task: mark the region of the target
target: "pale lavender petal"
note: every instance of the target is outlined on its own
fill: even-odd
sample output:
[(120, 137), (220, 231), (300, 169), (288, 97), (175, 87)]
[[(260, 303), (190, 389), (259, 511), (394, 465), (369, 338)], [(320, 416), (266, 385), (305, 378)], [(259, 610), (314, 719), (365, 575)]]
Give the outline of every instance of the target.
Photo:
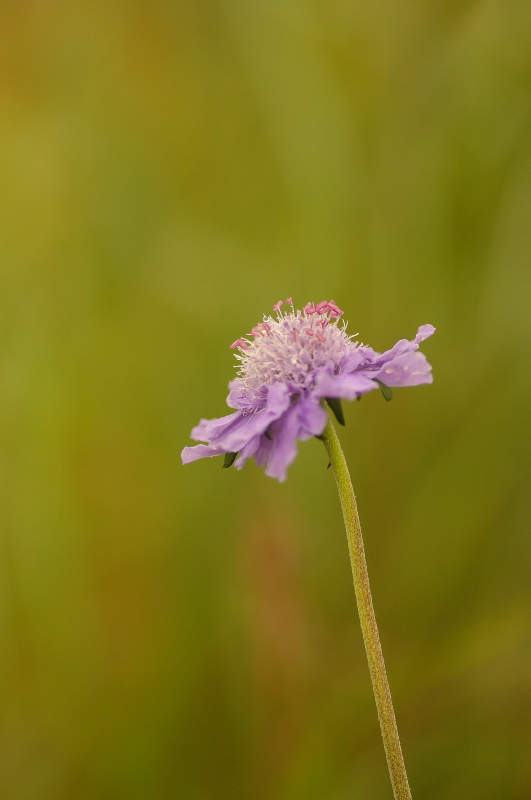
[(381, 355), (371, 347), (367, 345), (360, 345), (355, 352), (362, 357), (363, 364), (372, 363), (377, 360)]
[(271, 421), (278, 418), (290, 405), (290, 392), (289, 388), (286, 384), (279, 382), (269, 387), (266, 402), (266, 410), (271, 419)]
[(290, 394), (287, 385), (278, 383), (270, 387), (267, 396), (265, 405), (257, 408), (249, 413), (239, 411), (218, 419), (208, 420), (203, 419), (192, 431), (192, 437), (208, 442), (210, 446), (202, 445), (183, 449), (183, 463), (188, 463), (197, 459), (229, 452), (239, 452), (247, 447), (246, 452), (240, 462), (240, 466), (260, 445), (260, 437), (274, 421), (280, 417), (289, 406), (290, 402)]
[[(352, 372), (368, 360), (372, 360), (371, 353), (368, 352), (373, 349), (365, 347), (361, 347), (354, 350), (351, 350), (346, 353), (341, 360), (340, 367), (340, 373), (347, 373)], [(373, 356), (378, 355), (372, 351)]]
[(256, 391), (250, 391), (245, 389), (242, 385), (240, 381), (236, 379), (229, 383), (229, 387), (230, 391), (226, 401), (228, 406), (240, 410), (248, 410), (253, 409), (258, 406), (263, 405), (264, 401), (264, 397), (258, 395)]
[(272, 443), (266, 471), (266, 475), (276, 478), (281, 482), (286, 481), (286, 472), (287, 468), (295, 459), (297, 452), (297, 440), (300, 428), (300, 424), (298, 418), (298, 410), (296, 405), (291, 407), (275, 425), (275, 430), (272, 434)]
[(241, 410), (241, 406), (242, 396), (244, 396), (244, 390), (239, 380), (234, 380), (229, 383), (229, 394), (227, 397), (226, 402), (229, 407)]
[(434, 326), (428, 324), (426, 325), (420, 326), (414, 340), (401, 339), (391, 349), (378, 356), (375, 361), (379, 366), (404, 353), (417, 350), (420, 342), (421, 342), (433, 334), (435, 330)]
[(326, 425), (327, 419), (327, 414), (318, 397), (313, 395), (309, 395), (301, 399), (297, 405), (299, 423), (301, 428), (299, 435), (301, 439), (306, 439), (312, 436), (317, 436), (321, 435)]
[(224, 451), (218, 446), (211, 446), (201, 444), (191, 447), (185, 447), (182, 451), (181, 456), (182, 460), (182, 464), (187, 464), (199, 459), (206, 457), (211, 457), (221, 455)]
[(431, 371), (431, 367), (423, 353), (415, 352), (409, 352), (401, 355), (386, 364), (374, 377), (391, 387), (410, 386), (433, 383), (433, 378)]
[(374, 364), (379, 366), (406, 352), (417, 349), (418, 347), (414, 340), (412, 341), (405, 339), (401, 339), (390, 349), (381, 354), (378, 354), (376, 359), (374, 359)]
[(208, 436), (206, 432), (206, 429), (211, 420), (201, 419), (198, 425), (192, 429), (191, 434), (191, 438), (198, 441), (208, 441)]
[[(267, 396), (266, 405), (251, 413), (237, 412), (232, 416), (236, 419), (220, 433), (210, 436), (209, 443), (221, 445), (225, 452), (238, 452), (255, 436), (264, 433), (272, 422), (280, 417), (289, 406), (290, 400), (289, 388), (284, 384), (278, 382), (270, 387)], [(210, 434), (210, 427), (206, 430)]]
[(241, 449), (255, 436), (261, 432), (262, 422), (262, 414), (252, 414), (244, 415), (241, 411), (239, 418), (221, 434), (211, 441), (215, 444), (221, 446), (224, 452), (237, 452)]
[(267, 463), (271, 449), (272, 445), (272, 440), (264, 435), (262, 435), (259, 440), (259, 446), (254, 456), (255, 460), (259, 467), (263, 467)]
[(313, 390), (314, 396), (323, 398), (330, 397), (351, 400), (378, 387), (376, 384), (362, 372), (358, 372), (336, 375), (331, 375), (325, 372), (321, 372), (317, 377), (315, 389)]
[(226, 430), (230, 428), (236, 422), (242, 418), (243, 414), (240, 410), (232, 414), (209, 420), (201, 420), (198, 426), (192, 430), (192, 438), (198, 438), (209, 443), (216, 443), (215, 440), (223, 436)]
[(238, 456), (234, 463), (234, 465), (237, 469), (241, 469), (244, 465), (247, 459), (251, 457), (255, 454), (258, 449), (260, 445), (261, 435), (256, 435), (248, 442), (241, 449), (238, 453)]
[(419, 344), (427, 338), (433, 335), (436, 329), (432, 324), (426, 324), (419, 327), (417, 334), (414, 341), (417, 344)]

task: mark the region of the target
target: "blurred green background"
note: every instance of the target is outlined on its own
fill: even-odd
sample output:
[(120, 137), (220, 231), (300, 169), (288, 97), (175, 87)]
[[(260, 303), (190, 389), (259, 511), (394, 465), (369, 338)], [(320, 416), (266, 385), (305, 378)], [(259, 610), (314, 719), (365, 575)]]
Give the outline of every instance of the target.
[(360, 634), (338, 501), (320, 442), (305, 442), (283, 486), (252, 465), (222, 473), (218, 459), (180, 466), (180, 452), (200, 417), (222, 416), (234, 360), (228, 344), (254, 326), (278, 299), (292, 295), (298, 305), (334, 297), (363, 341), (382, 351), (429, 321), (438, 331), (422, 348), (434, 366), (434, 386), (398, 391), (389, 405), (376, 392), (345, 408), (348, 426), (341, 433), (357, 491), (375, 600), (414, 800), (528, 800), (531, 796), (530, 428), (531, 260), (531, 6), (521, 0), (427, 3), (392, 0), (117, 0), (74, 3), (63, 0), (6, 0), (0, 4), (0, 681), (0, 794), (4, 800), (388, 800), (391, 795)]

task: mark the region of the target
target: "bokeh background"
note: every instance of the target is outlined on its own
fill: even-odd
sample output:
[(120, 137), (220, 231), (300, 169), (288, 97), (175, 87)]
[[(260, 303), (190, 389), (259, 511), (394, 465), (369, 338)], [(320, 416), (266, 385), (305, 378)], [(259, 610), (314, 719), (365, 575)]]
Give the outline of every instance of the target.
[(528, 800), (531, 796), (530, 426), (531, 262), (531, 5), (520, 0), (421, 3), (416, 0), (90, 0), (3, 0), (0, 29), (0, 795), (5, 800), (387, 800), (391, 795), (359, 629), (338, 501), (320, 442), (304, 442), (283, 486), (268, 478), (253, 464), (223, 472), (217, 459), (180, 466), (180, 452), (199, 417), (222, 416), (234, 360), (228, 345), (289, 294), (299, 304), (333, 298), (346, 310), (351, 332), (381, 351), (429, 321), (438, 331), (422, 348), (434, 366), (434, 385), (398, 391), (389, 405), (376, 392), (345, 408), (348, 426), (341, 433), (358, 496), (375, 599), (414, 800)]

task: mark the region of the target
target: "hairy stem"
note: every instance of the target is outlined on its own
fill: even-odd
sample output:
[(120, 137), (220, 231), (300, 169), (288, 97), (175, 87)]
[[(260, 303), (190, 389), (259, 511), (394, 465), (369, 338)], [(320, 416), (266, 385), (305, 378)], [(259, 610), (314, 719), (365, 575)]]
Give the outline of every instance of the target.
[(395, 800), (412, 800), (403, 757), (396, 722), (372, 600), (360, 524), (355, 497), (346, 461), (335, 430), (330, 419), (321, 438), (326, 448), (338, 488), (347, 535), (351, 566), (359, 615), (386, 756)]

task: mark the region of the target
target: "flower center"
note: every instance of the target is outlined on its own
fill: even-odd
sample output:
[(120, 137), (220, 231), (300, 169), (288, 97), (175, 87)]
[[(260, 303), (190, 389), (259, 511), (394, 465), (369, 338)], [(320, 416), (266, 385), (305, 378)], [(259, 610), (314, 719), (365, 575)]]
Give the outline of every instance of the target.
[(285, 313), (280, 312), (282, 300), (273, 307), (278, 317), (265, 316), (263, 322), (254, 327), (251, 332), (254, 340), (238, 339), (230, 346), (239, 350), (235, 357), (241, 362), (238, 368), (238, 378), (245, 389), (252, 391), (279, 381), (306, 388), (312, 385), (315, 371), (325, 366), (336, 374), (339, 370), (344, 356), (356, 347), (346, 332), (346, 325), (338, 326), (339, 317), (344, 313), (332, 302), (324, 301), (315, 305), (308, 303), (302, 311), (293, 309), (291, 298), (286, 302), (291, 305), (291, 312)]

